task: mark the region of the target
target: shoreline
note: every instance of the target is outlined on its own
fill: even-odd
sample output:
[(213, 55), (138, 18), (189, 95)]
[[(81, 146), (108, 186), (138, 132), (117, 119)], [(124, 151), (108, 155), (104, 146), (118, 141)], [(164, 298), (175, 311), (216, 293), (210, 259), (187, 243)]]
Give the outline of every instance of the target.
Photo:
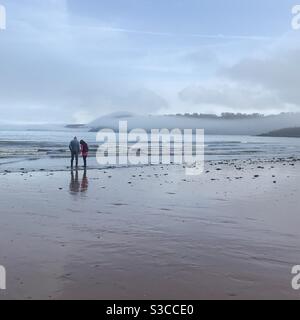
[[(283, 163), (287, 164), (300, 162), (300, 157), (296, 156), (274, 157), (270, 156), (265, 158), (241, 158), (225, 159), (205, 160), (205, 165), (233, 165), (238, 163), (242, 165), (247, 165), (264, 164), (271, 164)], [(5, 175), (13, 173), (23, 173), (21, 174), (44, 172), (50, 173), (61, 172), (68, 172), (72, 169), (69, 165), (59, 169), (55, 168), (49, 168), (49, 167), (34, 169), (23, 167), (16, 169), (2, 169), (0, 164), (0, 175)], [(93, 171), (98, 171), (119, 169), (142, 168), (152, 167), (171, 166), (180, 167), (185, 165), (170, 163), (172, 164), (146, 164), (134, 165), (130, 164), (126, 165), (119, 165), (95, 166), (88, 166), (86, 170)], [(84, 165), (79, 165), (77, 169), (79, 170), (84, 170)], [(68, 162), (69, 158), (64, 158), (64, 162)], [(92, 159), (94, 162), (94, 158), (90, 157), (88, 160)], [(4, 165), (11, 163), (9, 161), (8, 163), (4, 163)], [(29, 161), (37, 161), (35, 160), (26, 160)], [(74, 166), (73, 170), (77, 170)]]

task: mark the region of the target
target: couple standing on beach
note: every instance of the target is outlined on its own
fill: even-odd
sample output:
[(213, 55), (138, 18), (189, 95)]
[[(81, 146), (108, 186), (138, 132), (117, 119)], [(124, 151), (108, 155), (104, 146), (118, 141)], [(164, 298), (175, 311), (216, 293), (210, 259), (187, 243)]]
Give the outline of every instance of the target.
[(74, 158), (76, 162), (76, 168), (78, 168), (78, 162), (79, 154), (81, 153), (83, 158), (84, 166), (85, 169), (87, 166), (87, 160), (89, 149), (88, 144), (84, 141), (82, 140), (78, 141), (77, 137), (73, 137), (75, 138), (70, 142), (69, 148), (71, 152), (71, 168), (73, 168)]

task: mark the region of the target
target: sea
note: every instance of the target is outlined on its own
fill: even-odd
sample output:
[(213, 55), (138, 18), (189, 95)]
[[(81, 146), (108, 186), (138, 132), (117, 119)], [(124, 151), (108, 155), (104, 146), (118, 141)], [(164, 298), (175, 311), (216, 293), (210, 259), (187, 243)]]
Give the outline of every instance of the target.
[[(0, 131), (0, 173), (31, 171), (60, 171), (69, 170), (70, 164), (70, 152), (68, 148), (70, 140), (76, 135), (87, 142), (90, 148), (89, 159), (89, 168), (94, 169), (100, 168), (105, 168), (105, 165), (97, 163), (96, 154), (100, 144), (96, 141), (96, 132), (88, 132), (65, 129), (56, 131), (24, 131), (10, 130)], [(250, 159), (258, 159), (262, 160), (276, 158), (287, 158), (291, 157), (300, 158), (300, 138), (287, 138), (267, 137), (251, 136), (205, 135), (204, 140), (204, 145), (205, 161), (210, 161)], [(107, 163), (107, 166), (111, 167), (111, 163)]]

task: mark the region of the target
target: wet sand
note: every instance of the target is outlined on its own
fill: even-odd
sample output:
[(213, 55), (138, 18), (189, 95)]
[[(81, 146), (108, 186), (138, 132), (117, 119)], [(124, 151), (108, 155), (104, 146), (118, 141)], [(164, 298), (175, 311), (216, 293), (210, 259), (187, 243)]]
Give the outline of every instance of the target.
[(294, 159), (279, 159), (275, 161), (235, 161), (207, 162), (204, 175), (197, 177), (187, 177), (182, 166), (165, 166), (96, 170), (73, 172), (46, 172), (2, 173), (0, 189), (0, 265), (6, 266), (8, 290), (0, 292), (0, 299), (187, 299), (300, 299), (300, 293), (291, 288), (291, 267), (300, 263), (300, 196), (300, 162)]

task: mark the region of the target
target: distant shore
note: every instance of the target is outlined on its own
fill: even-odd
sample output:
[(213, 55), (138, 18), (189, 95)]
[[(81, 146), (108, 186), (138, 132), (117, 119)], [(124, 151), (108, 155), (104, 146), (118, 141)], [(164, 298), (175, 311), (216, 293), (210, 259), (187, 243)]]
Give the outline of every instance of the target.
[(259, 136), (263, 137), (281, 137), (296, 138), (300, 138), (300, 127), (295, 127), (291, 128), (287, 128), (279, 130), (268, 132), (270, 133), (263, 134)]

